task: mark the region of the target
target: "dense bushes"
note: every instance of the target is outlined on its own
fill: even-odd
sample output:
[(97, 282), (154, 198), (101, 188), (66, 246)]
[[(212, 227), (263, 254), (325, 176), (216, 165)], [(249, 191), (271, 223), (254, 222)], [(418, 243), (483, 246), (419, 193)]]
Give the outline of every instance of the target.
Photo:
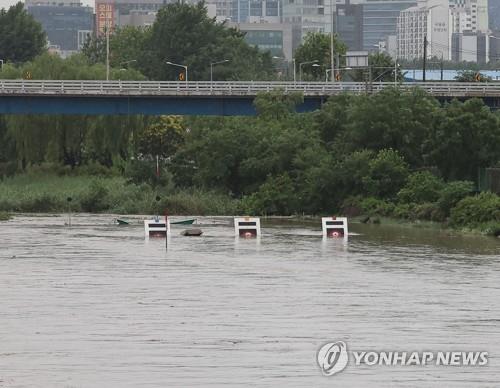
[(485, 223), (495, 222), (500, 223), (500, 197), (490, 192), (485, 192), (478, 195), (464, 198), (451, 210), (451, 215), (450, 220), (453, 226), (463, 226), (471, 228), (475, 228)]
[(418, 203), (418, 204), (437, 201), (440, 195), (440, 192), (443, 188), (444, 182), (430, 172), (425, 171), (423, 172), (418, 172), (409, 176), (408, 180), (405, 186), (399, 191), (398, 196), (399, 201), (405, 203)]
[[(354, 215), (364, 214), (370, 216), (382, 216), (400, 218), (410, 220), (424, 220), (442, 222), (447, 220), (450, 216), (450, 212), (464, 198), (468, 199), (473, 190), (473, 183), (466, 181), (445, 182), (428, 171), (421, 171), (409, 175), (405, 185), (399, 190), (396, 201), (381, 198), (357, 196), (344, 201), (343, 210)], [(460, 218), (455, 217), (452, 223), (457, 226), (465, 226), (466, 217)], [(485, 215), (487, 221), (493, 220), (490, 215), (490, 219)], [(495, 195), (490, 193), (493, 198), (500, 198)]]

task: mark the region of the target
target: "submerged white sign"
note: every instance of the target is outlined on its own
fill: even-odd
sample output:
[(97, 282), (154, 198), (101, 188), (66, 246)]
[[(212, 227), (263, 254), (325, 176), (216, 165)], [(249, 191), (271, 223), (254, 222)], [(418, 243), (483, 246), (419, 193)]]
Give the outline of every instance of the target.
[[(358, 366), (362, 365), (369, 366), (381, 365), (382, 366), (424, 366), (428, 365), (445, 366), (484, 366), (488, 364), (488, 352), (482, 351), (446, 351), (428, 352), (384, 351), (379, 352), (373, 351), (353, 351), (354, 365)], [(330, 376), (343, 370), (347, 365), (349, 361), (349, 354), (346, 343), (341, 341), (325, 343), (317, 352), (317, 361), (321, 371), (325, 376)]]

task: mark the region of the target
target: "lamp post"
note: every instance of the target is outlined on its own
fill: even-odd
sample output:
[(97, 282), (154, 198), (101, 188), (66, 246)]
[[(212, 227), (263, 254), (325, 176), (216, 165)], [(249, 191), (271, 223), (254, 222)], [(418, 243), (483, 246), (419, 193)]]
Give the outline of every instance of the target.
[(299, 81), (302, 82), (302, 66), (304, 65), (311, 64), (315, 64), (320, 61), (316, 60), (312, 60), (314, 61), (309, 61), (300, 63), (299, 66)]
[[(283, 62), (285, 58), (280, 56), (272, 56), (272, 60), (274, 60), (278, 62), (275, 64), (273, 64), (273, 70), (276, 70), (278, 77), (279, 78), (281, 78), (282, 74), (285, 69), (283, 65), (285, 64)], [(287, 71), (288, 73), (288, 69), (286, 69)]]
[(166, 61), (166, 64), (173, 66), (180, 67), (185, 69), (185, 80), (187, 86), (188, 78), (188, 66), (186, 65), (179, 64), (168, 61)]
[(331, 67), (330, 69), (326, 69), (325, 72), (325, 82), (328, 82), (328, 74), (330, 71), (331, 73), (333, 69)]
[[(352, 67), (339, 67), (341, 66), (337, 67), (339, 77), (341, 76), (341, 72), (343, 71), (347, 71), (355, 69)], [(334, 73), (332, 73), (332, 76), (334, 76)]]
[[(212, 84), (213, 80), (213, 66), (219, 64), (221, 64), (229, 62), (228, 58), (223, 60), (215, 62), (211, 62), (210, 65), (210, 81)], [(187, 74), (187, 69), (186, 72)], [(186, 79), (187, 81), (187, 76)]]
[(295, 84), (296, 81), (296, 59), (294, 58), (292, 59), (293, 65), (293, 80)]

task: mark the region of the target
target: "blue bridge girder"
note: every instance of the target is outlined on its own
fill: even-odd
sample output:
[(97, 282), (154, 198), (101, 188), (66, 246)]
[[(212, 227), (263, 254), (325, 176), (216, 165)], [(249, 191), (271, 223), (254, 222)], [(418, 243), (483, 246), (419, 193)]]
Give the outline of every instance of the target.
[[(258, 93), (279, 89), (286, 93), (301, 92), (304, 96), (304, 102), (296, 108), (300, 112), (317, 110), (330, 96), (343, 93), (360, 94), (375, 93), (385, 88), (396, 86), (391, 82), (364, 83), (342, 82), (329, 83), (323, 82), (158, 82), (153, 81), (47, 80), (0, 80), (0, 114), (75, 114), (98, 115), (125, 115), (132, 114), (155, 115), (167, 114), (186, 115), (218, 115), (223, 116), (252, 115), (256, 114), (253, 102)], [(500, 99), (500, 82), (482, 83), (434, 82), (419, 83), (397, 83), (397, 87), (407, 89), (418, 87), (439, 99), (446, 100), (454, 98), (465, 99), (475, 97), (482, 98), (491, 106), (498, 106)]]

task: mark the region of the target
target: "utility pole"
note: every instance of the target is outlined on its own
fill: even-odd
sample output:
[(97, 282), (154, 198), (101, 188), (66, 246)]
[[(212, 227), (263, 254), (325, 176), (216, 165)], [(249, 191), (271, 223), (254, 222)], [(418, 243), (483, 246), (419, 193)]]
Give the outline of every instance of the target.
[(292, 59), (293, 63), (293, 80), (295, 84), (296, 82), (296, 59), (294, 58)]
[(394, 77), (394, 85), (396, 88), (397, 84), (397, 65), (398, 67), (397, 56), (395, 59)]
[(334, 24), (333, 2), (335, 0), (330, 0), (331, 23), (331, 31), (330, 36), (331, 40), (330, 45), (331, 67), (331, 83), (335, 82), (335, 73), (334, 52), (334, 34), (333, 30)]
[(441, 52), (441, 72), (440, 77), (441, 81), (443, 81), (444, 69), (444, 63), (443, 56), (443, 52)]
[(106, 29), (106, 80), (109, 81), (110, 69), (109, 57), (110, 53), (109, 40), (109, 25)]
[(426, 70), (427, 52), (427, 35), (424, 35), (424, 39), (423, 56), (423, 74), (422, 81), (425, 82), (426, 82)]

